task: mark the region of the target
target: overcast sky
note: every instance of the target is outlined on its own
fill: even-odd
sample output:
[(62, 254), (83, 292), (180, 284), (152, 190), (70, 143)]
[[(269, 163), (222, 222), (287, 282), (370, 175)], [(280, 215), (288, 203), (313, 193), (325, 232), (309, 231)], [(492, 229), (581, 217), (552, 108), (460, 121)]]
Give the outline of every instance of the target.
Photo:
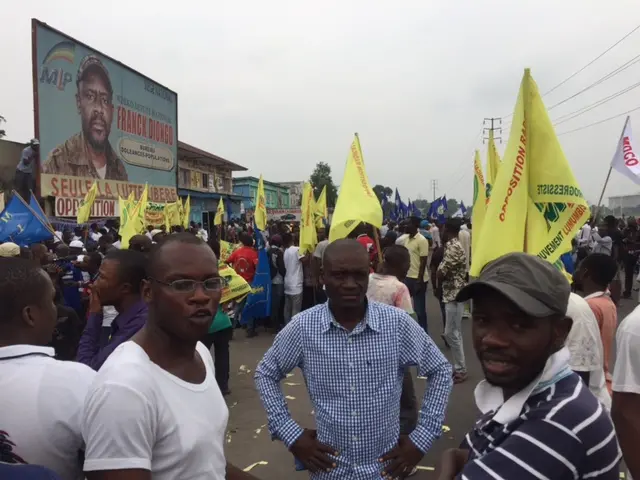
[[(316, 163), (323, 160), (331, 165), (335, 182), (339, 185), (353, 132), (359, 132), (370, 182), (398, 188), (404, 198), (432, 198), (431, 179), (438, 179), (437, 194), (472, 202), (472, 150), (482, 148), (483, 162), (487, 152), (480, 135), (483, 117), (501, 117), (512, 112), (524, 67), (529, 67), (542, 92), (549, 90), (640, 24), (640, 3), (635, 0), (539, 0), (535, 2), (474, 0), (441, 1), (326, 0), (322, 2), (272, 0), (152, 2), (111, 0), (107, 2), (21, 0), (2, 10), (0, 17), (0, 63), (3, 72), (0, 93), (0, 112), (9, 122), (4, 126), (10, 140), (27, 141), (33, 134), (30, 18), (35, 17), (143, 73), (179, 93), (179, 139), (247, 167), (250, 174), (274, 181), (307, 180)], [(619, 118), (560, 138), (567, 157), (587, 198), (596, 202), (625, 119)], [(548, 107), (570, 96), (640, 53), (640, 30), (593, 65), (544, 99)], [(640, 65), (636, 64), (614, 78), (550, 111), (551, 119), (580, 109), (639, 81)], [(640, 87), (555, 128), (558, 134), (640, 106)], [(614, 171), (607, 194), (637, 193), (640, 189)], [(640, 136), (640, 110), (631, 116)]]

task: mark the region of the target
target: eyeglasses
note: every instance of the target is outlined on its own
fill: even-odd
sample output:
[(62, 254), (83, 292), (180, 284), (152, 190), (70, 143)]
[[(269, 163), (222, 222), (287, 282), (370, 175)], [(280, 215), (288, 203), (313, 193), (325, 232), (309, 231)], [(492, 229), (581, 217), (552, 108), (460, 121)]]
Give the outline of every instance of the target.
[(197, 285), (202, 285), (205, 291), (210, 292), (219, 292), (228, 284), (223, 277), (214, 277), (203, 281), (199, 281), (188, 279), (181, 279), (170, 282), (166, 282), (153, 278), (149, 279), (155, 282), (169, 287), (173, 290), (180, 293), (186, 293), (195, 292)]

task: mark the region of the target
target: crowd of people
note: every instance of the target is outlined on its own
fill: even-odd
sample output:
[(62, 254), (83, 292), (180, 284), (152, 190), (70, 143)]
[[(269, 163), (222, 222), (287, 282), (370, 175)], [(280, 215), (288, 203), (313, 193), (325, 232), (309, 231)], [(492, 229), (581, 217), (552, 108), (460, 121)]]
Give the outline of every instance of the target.
[[(473, 346), (485, 376), (474, 391), (480, 415), (456, 449), (445, 451), (438, 469), (439, 478), (577, 478), (618, 479), (622, 454), (629, 473), (640, 479), (640, 461), (633, 454), (640, 435), (640, 308), (618, 324), (616, 303), (632, 294), (640, 251), (640, 233), (636, 220), (606, 217), (600, 226), (589, 222), (576, 236), (573, 250), (562, 257), (564, 269), (524, 253), (510, 253), (488, 264), (478, 278), (470, 278), (472, 224), (453, 217), (442, 223), (411, 217), (400, 222), (386, 222), (380, 230), (361, 223), (347, 239), (328, 242), (329, 225), (319, 229), (316, 247), (300, 246), (297, 225), (271, 221), (263, 232), (255, 231), (250, 222), (234, 221), (210, 231), (193, 222), (188, 229), (149, 226), (147, 233), (130, 238), (128, 250), (120, 248), (117, 220), (58, 232), (50, 242), (23, 247), (10, 243), (0, 244), (0, 390), (0, 478), (113, 479), (256, 478), (225, 461), (224, 448), (228, 410), (223, 397), (229, 394), (230, 341), (242, 327), (251, 338), (263, 330), (276, 337), (255, 371), (256, 387), (266, 411), (270, 433), (292, 453), (298, 470), (308, 469), (315, 479), (403, 478), (415, 474), (417, 464), (439, 436), (452, 388), (469, 380), (462, 332), (463, 318), (471, 316)], [(251, 285), (259, 265), (256, 234), (267, 251), (271, 280), (271, 317), (243, 318), (246, 297), (220, 303), (225, 281), (218, 271), (223, 262)], [(291, 416), (279, 383), (296, 367), (302, 371), (315, 413), (316, 429), (303, 429)], [(415, 373), (428, 379), (424, 398), (418, 403), (413, 383)], [(427, 318), (427, 302), (437, 300), (442, 321)], [(443, 338), (444, 353), (431, 338), (437, 333)], [(233, 246), (223, 253), (222, 244)]]

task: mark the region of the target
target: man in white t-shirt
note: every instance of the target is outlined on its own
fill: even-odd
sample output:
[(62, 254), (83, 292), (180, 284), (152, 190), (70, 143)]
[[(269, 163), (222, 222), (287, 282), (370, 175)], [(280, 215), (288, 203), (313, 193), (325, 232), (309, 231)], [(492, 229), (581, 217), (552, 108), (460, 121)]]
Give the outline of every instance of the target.
[(216, 381), (213, 361), (209, 352), (199, 340), (207, 334), (218, 307), (224, 282), (219, 275), (217, 259), (209, 247), (200, 239), (188, 233), (170, 235), (149, 257), (148, 279), (143, 281), (143, 298), (148, 304), (148, 319), (145, 325), (131, 340), (120, 345), (110, 356), (99, 371), (87, 397), (81, 431), (87, 444), (84, 468), (88, 480), (170, 480), (185, 479), (238, 480), (255, 478), (226, 463), (223, 450), (228, 410)]
[(567, 310), (567, 317), (572, 318), (572, 327), (567, 337), (565, 345), (570, 352), (569, 367), (581, 377), (594, 395), (609, 412), (611, 408), (611, 398), (607, 389), (603, 364), (603, 345), (597, 320), (587, 301), (575, 293), (571, 293)]
[(49, 276), (36, 264), (20, 258), (3, 258), (0, 264), (0, 346), (0, 462), (12, 464), (32, 464), (45, 466), (57, 473), (63, 479), (83, 479), (80, 455), (84, 447), (81, 431), (82, 410), (87, 392), (95, 377), (95, 372), (87, 366), (78, 363), (56, 360), (54, 349), (44, 346), (50, 342), (56, 325), (57, 311), (54, 302), (55, 289)]
[(638, 455), (638, 445), (640, 445), (640, 307), (636, 307), (634, 311), (625, 318), (619, 326), (616, 336), (616, 358), (612, 384), (613, 396), (612, 408), (611, 412), (619, 442), (629, 474), (625, 478), (630, 479), (632, 474), (635, 479), (640, 479), (640, 455)]
[(304, 257), (299, 254), (299, 247), (293, 245), (293, 239), (290, 233), (283, 234), (284, 258), (285, 269), (284, 288), (285, 299), (284, 304), (284, 320), (286, 324), (296, 315), (301, 311), (302, 303), (304, 278), (302, 261)]

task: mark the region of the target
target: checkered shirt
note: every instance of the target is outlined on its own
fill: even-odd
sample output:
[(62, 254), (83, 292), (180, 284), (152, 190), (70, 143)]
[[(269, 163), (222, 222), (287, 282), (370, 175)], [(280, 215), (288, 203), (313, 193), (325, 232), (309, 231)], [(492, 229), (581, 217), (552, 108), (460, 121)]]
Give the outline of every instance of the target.
[(296, 366), (302, 370), (315, 411), (318, 440), (336, 449), (340, 453), (334, 460), (338, 466), (331, 471), (312, 474), (311, 478), (319, 480), (359, 480), (380, 479), (384, 465), (377, 460), (396, 445), (399, 437), (399, 410), (404, 366), (418, 366), (418, 375), (427, 377), (428, 388), (422, 403), (416, 428), (409, 437), (421, 451), (426, 452), (440, 435), (445, 411), (452, 386), (451, 366), (431, 339), (409, 315), (397, 308), (369, 301), (364, 319), (350, 333), (336, 322), (326, 303), (300, 313), (277, 335), (272, 346), (257, 367), (255, 375), (256, 384), (268, 416), (269, 428), (273, 438), (282, 440), (288, 449), (304, 431), (292, 418), (279, 384)]

